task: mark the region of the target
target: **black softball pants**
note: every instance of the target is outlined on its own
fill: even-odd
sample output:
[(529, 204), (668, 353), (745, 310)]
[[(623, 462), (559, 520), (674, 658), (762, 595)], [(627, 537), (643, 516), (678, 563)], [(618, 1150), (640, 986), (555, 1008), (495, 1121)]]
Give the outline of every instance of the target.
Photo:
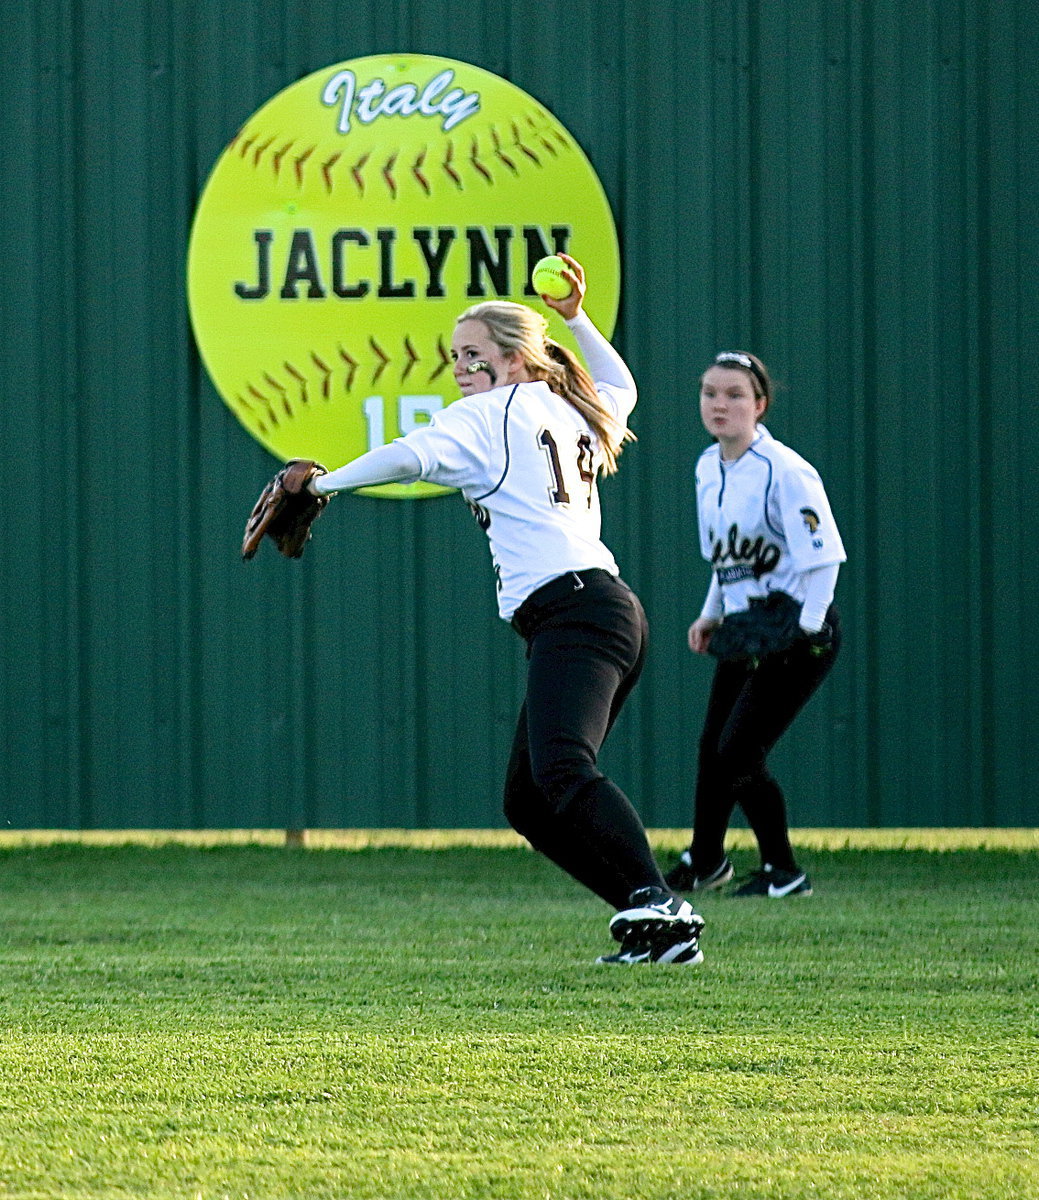
[(646, 618), (639, 600), (627, 585), (607, 572), (595, 569), (562, 575), (534, 593), (518, 610), (512, 624), (527, 642), (528, 673), (525, 699), (519, 715), (505, 784), (504, 811), (509, 824), (535, 848), (616, 909), (626, 907), (631, 892), (645, 886), (665, 887), (639, 816), (627, 797), (597, 766), (598, 752), (643, 669), (647, 636)]
[(832, 605), (826, 617), (834, 638), (823, 654), (815, 654), (807, 641), (799, 641), (788, 651), (765, 658), (756, 667), (747, 662), (720, 662), (716, 667), (700, 741), (692, 847), (693, 869), (699, 876), (711, 873), (724, 859), (724, 840), (735, 806), (739, 804), (756, 838), (762, 861), (784, 871), (797, 869), (790, 843), (785, 796), (765, 764), (769, 753), (829, 673), (841, 646), (840, 614)]

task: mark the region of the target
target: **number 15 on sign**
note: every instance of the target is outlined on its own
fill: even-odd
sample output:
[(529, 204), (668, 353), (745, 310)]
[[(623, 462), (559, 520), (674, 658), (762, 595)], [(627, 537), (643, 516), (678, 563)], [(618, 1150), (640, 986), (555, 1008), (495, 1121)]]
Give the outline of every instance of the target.
[[(429, 423), (433, 415), (444, 407), (443, 397), (438, 395), (419, 395), (405, 394), (397, 398), (397, 428), (401, 437)], [(386, 417), (387, 401), (382, 395), (372, 395), (365, 399), (362, 406), (367, 428), (367, 449), (372, 450), (387, 443), (386, 428)]]

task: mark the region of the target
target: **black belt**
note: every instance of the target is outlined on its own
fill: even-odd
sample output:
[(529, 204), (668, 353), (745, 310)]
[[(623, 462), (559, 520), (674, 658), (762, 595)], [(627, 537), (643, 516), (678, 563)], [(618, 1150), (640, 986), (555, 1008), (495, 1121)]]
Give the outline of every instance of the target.
[(551, 580), (536, 590), (524, 600), (511, 619), (512, 627), (524, 637), (528, 636), (532, 628), (548, 608), (581, 590), (588, 584), (602, 578), (611, 579), (615, 578), (611, 573), (600, 568), (592, 568), (580, 571), (570, 571)]

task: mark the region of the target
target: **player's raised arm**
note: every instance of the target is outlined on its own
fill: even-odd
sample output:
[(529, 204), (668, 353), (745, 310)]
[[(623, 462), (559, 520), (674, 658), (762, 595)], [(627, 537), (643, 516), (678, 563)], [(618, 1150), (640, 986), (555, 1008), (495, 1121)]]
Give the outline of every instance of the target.
[(583, 310), (566, 323), (573, 334), (588, 366), (589, 373), (597, 384), (613, 388), (631, 396), (628, 411), (634, 407), (637, 391), (635, 381), (626, 363), (610, 342), (597, 328)]
[[(597, 328), (582, 308), (587, 289), (584, 269), (577, 260), (566, 254), (556, 256), (566, 267), (558, 272), (560, 280), (570, 284), (571, 290), (567, 295), (560, 297), (545, 293), (542, 298), (546, 305), (563, 317), (574, 336), (595, 382), (622, 389), (634, 396), (636, 392), (635, 380), (623, 359), (609, 341)], [(536, 267), (531, 281), (537, 289), (538, 277)], [(634, 406), (634, 397), (629, 408)]]
[[(633, 440), (634, 436), (626, 427), (627, 419), (638, 400), (635, 380), (623, 359), (609, 341), (594, 324), (584, 310), (583, 303), (587, 288), (583, 267), (569, 255), (561, 254), (550, 259), (558, 265), (553, 270), (553, 279), (559, 285), (550, 293), (541, 293), (544, 303), (562, 316), (575, 339), (599, 398), (599, 403), (617, 426), (617, 451), (625, 440)], [(539, 288), (539, 263), (532, 275), (532, 286)], [(566, 285), (571, 290), (562, 296), (557, 293)], [(614, 455), (611, 451), (607, 472), (612, 468)]]

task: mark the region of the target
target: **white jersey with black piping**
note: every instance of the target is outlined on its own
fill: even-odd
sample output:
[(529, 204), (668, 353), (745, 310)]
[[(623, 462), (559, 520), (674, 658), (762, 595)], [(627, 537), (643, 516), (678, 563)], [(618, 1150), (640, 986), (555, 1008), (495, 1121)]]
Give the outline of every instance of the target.
[(730, 464), (722, 461), (718, 443), (706, 449), (698, 461), (696, 471), (697, 506), (701, 552), (712, 567), (721, 590), (724, 614), (746, 609), (751, 599), (780, 590), (804, 602), (806, 574), (814, 569), (846, 562), (846, 553), (820, 476), (812, 465), (759, 424), (754, 442), (740, 458)]
[[(599, 568), (618, 575), (617, 563), (601, 539), (600, 507), (596, 480), (601, 461), (599, 440), (580, 414), (542, 381), (500, 387), (458, 400), (434, 416), (430, 423), (400, 439), (418, 456), (423, 480), (459, 489), (489, 539), (498, 592), (499, 614), (507, 621), (529, 594), (550, 580), (569, 571)], [(597, 391), (622, 428), (635, 402), (634, 389), (597, 382)]]

